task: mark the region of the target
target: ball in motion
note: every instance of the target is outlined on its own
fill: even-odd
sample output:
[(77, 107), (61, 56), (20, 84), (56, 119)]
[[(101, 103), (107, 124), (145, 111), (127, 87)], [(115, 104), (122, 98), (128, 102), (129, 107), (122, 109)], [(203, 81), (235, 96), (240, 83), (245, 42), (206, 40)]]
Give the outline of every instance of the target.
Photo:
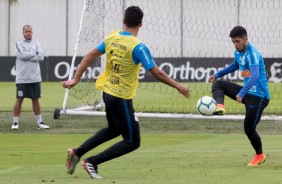
[(215, 100), (211, 97), (207, 96), (204, 96), (200, 98), (197, 102), (197, 109), (199, 112), (201, 114), (205, 116), (212, 116), (214, 113), (216, 109), (216, 104)]

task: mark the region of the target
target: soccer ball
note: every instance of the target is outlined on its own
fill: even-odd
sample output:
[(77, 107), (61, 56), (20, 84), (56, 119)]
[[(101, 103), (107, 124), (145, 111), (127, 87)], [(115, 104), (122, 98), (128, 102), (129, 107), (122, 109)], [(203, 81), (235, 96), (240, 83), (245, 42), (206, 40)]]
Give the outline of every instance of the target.
[(205, 116), (212, 116), (214, 113), (216, 109), (216, 104), (215, 100), (211, 97), (207, 96), (204, 96), (200, 98), (197, 102), (197, 109), (199, 112), (201, 114)]

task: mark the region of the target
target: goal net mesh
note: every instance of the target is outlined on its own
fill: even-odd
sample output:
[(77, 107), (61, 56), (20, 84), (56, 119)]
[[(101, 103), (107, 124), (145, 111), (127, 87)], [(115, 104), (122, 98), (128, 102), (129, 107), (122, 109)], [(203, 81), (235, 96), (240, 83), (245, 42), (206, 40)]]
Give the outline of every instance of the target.
[[(207, 81), (208, 77), (215, 72), (231, 63), (233, 59), (234, 48), (229, 37), (230, 30), (237, 25), (242, 25), (247, 29), (250, 42), (254, 44), (261, 52), (264, 58), (274, 59), (282, 57), (282, 2), (278, 0), (271, 0), (267, 1), (261, 0), (186, 0), (161, 0), (136, 0), (85, 0), (73, 60), (71, 79), (83, 56), (103, 41), (106, 36), (113, 30), (123, 29), (122, 23), (124, 10), (129, 6), (138, 5), (144, 12), (143, 25), (139, 32), (138, 38), (149, 47), (150, 51), (158, 66), (173, 78), (189, 87), (192, 95), (190, 99), (186, 99), (176, 90), (153, 79), (148, 72), (142, 68), (140, 72), (138, 89), (133, 101), (136, 112), (183, 113), (197, 113), (195, 108), (196, 102), (201, 96), (211, 96), (211, 85)], [(96, 110), (102, 110), (98, 104), (102, 104), (101, 91), (95, 89), (95, 81), (101, 72), (106, 58), (102, 57), (98, 59), (86, 70), (80, 82), (72, 89), (66, 92), (63, 109), (79, 108), (83, 106), (92, 107)], [(282, 63), (279, 59), (274, 66), (276, 78), (269, 85), (272, 97), (270, 103), (264, 112), (270, 114), (281, 114), (282, 85), (281, 74)], [(244, 107), (226, 97), (226, 113), (244, 113)], [(239, 74), (235, 72), (224, 77), (224, 79), (243, 84)]]

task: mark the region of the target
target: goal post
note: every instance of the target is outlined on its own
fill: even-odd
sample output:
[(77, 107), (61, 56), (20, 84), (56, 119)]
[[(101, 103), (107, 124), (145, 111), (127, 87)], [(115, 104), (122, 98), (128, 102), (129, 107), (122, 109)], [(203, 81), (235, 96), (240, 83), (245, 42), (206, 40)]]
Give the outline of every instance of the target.
[[(157, 65), (170, 76), (174, 79), (188, 86), (192, 95), (190, 99), (186, 99), (174, 89), (155, 80), (146, 69), (141, 68), (139, 76), (139, 84), (136, 95), (133, 99), (134, 108), (140, 117), (189, 118), (240, 118), (239, 114), (244, 112), (244, 106), (226, 98), (226, 107), (227, 115), (223, 117), (204, 117), (198, 114), (195, 107), (198, 99), (203, 96), (211, 96), (211, 84), (207, 82), (208, 77), (232, 62), (234, 49), (229, 37), (229, 32), (234, 26), (239, 25), (246, 27), (250, 41), (260, 50), (264, 58), (270, 80), (269, 86), (272, 97), (269, 105), (265, 110), (265, 115), (262, 119), (281, 120), (282, 88), (281, 84), (282, 78), (281, 68), (282, 64), (282, 44), (280, 35), (282, 34), (282, 2), (275, 0), (270, 1), (256, 0), (251, 1), (245, 0), (205, 0), (201, 1), (187, 0), (162, 0), (162, 4), (157, 0), (85, 0), (82, 12), (69, 78), (72, 78), (83, 56), (104, 40), (111, 30), (123, 29), (122, 21), (124, 10), (127, 6), (138, 5), (144, 12), (143, 24), (137, 37), (148, 46)], [(68, 115), (76, 114), (87, 115), (104, 115), (104, 107), (101, 92), (95, 88), (95, 81), (102, 71), (105, 63), (105, 55), (88, 67), (81, 80), (74, 88), (66, 91), (62, 107), (54, 110), (54, 119), (59, 118), (61, 114)], [(224, 79), (235, 82), (242, 83), (243, 80), (237, 71), (224, 77)]]

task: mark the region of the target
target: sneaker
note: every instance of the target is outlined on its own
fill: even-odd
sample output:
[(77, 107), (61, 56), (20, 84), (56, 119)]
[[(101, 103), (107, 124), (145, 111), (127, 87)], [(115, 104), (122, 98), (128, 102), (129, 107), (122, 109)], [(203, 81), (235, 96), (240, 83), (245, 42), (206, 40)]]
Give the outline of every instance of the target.
[(38, 124), (38, 129), (49, 129), (49, 126), (44, 124), (43, 122), (42, 122)]
[(18, 130), (19, 127), (19, 123), (18, 122), (14, 122), (12, 125), (11, 129), (14, 130)]
[(217, 107), (214, 113), (214, 115), (224, 115), (225, 113), (225, 109), (223, 108)]
[(98, 167), (96, 165), (92, 165), (92, 164), (87, 162), (84, 160), (82, 160), (81, 163), (84, 168), (87, 172), (91, 178), (99, 179), (103, 178), (102, 177), (98, 175), (98, 170), (97, 172)]
[(67, 157), (66, 166), (68, 171), (66, 172), (71, 175), (74, 173), (76, 166), (79, 161), (79, 157), (75, 155), (75, 150), (73, 149), (68, 149), (67, 152)]
[(257, 166), (263, 163), (264, 161), (265, 163), (265, 159), (266, 159), (264, 154), (262, 153), (263, 154), (255, 155), (253, 159), (249, 164), (248, 162), (248, 166)]

